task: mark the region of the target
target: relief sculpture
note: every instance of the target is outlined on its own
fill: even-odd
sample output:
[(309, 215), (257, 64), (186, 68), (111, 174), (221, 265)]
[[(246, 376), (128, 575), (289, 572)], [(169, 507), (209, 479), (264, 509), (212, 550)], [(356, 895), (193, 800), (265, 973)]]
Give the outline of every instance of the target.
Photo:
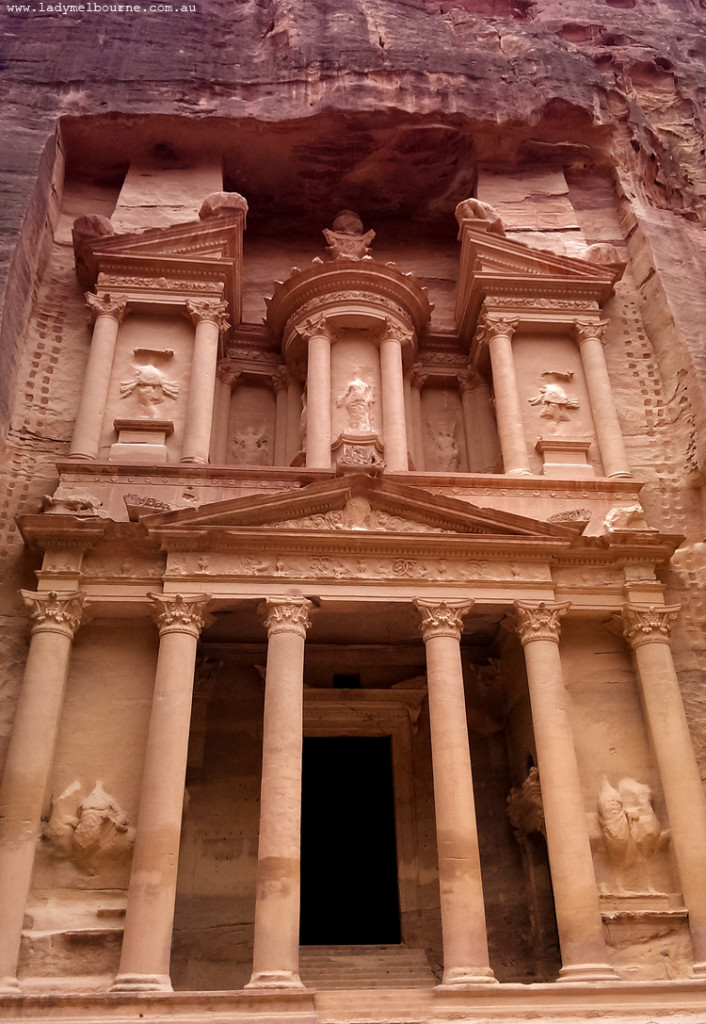
[(440, 421), (433, 423), (427, 420), (427, 426), (432, 439), (432, 448), (435, 464), (435, 468), (441, 471), (452, 472), (458, 469), (460, 456), (456, 438), (456, 433), (458, 425), (457, 421)]
[(72, 783), (53, 801), (52, 812), (43, 834), (43, 839), (50, 843), (56, 856), (72, 860), (79, 868), (92, 874), (98, 870), (102, 862), (124, 858), (131, 850), (136, 831), (129, 827), (129, 818), (116, 799), (109, 794), (100, 779), (85, 796), (79, 782)]
[(177, 382), (168, 380), (160, 369), (151, 363), (141, 365), (133, 364), (134, 374), (131, 379), (121, 382), (120, 387), (120, 395), (122, 399), (133, 397), (143, 416), (157, 419), (158, 411), (157, 406), (164, 402), (166, 398), (174, 400), (178, 397), (180, 386)]
[(347, 414), (349, 428), (353, 433), (360, 434), (373, 433), (372, 418), (372, 410), (374, 398), (373, 389), (361, 377), (354, 377), (350, 382), (336, 401), (337, 408), (344, 406)]
[(619, 892), (654, 892), (651, 865), (655, 855), (666, 848), (670, 837), (669, 831), (663, 829), (652, 805), (652, 793), (650, 787), (626, 776), (614, 787), (605, 778), (597, 802), (598, 821), (603, 850), (614, 872), (616, 886)]
[(578, 399), (569, 396), (563, 386), (556, 382), (560, 380), (568, 382), (573, 379), (573, 372), (553, 371), (546, 371), (541, 374), (542, 378), (555, 378), (555, 381), (548, 380), (542, 384), (538, 393), (528, 400), (530, 405), (539, 407), (539, 416), (554, 424), (553, 430), (562, 422), (570, 420), (568, 410), (576, 410), (579, 406)]

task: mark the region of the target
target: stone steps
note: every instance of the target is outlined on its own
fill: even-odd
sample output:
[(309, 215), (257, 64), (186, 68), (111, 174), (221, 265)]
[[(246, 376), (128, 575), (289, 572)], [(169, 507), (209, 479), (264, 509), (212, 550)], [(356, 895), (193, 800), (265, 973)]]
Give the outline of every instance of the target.
[(434, 986), (436, 981), (423, 950), (397, 946), (304, 946), (300, 948), (300, 977), (307, 987), (322, 989), (413, 988)]

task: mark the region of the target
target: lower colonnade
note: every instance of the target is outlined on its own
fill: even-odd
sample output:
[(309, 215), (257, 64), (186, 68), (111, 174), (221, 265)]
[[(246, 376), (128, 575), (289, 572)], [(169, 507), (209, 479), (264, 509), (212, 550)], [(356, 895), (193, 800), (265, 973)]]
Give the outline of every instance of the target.
[[(147, 737), (120, 965), (112, 993), (171, 992), (170, 961), (193, 684), (199, 635), (208, 621), (209, 594), (150, 594), (159, 635), (159, 650)], [(312, 601), (305, 597), (272, 595), (264, 601), (267, 642), (261, 802), (252, 977), (247, 992), (303, 992), (299, 971), (300, 853), (304, 662)], [(461, 656), (461, 635), (474, 601), (426, 595), (414, 600), (425, 649), (443, 947), (443, 975), (439, 992), (466, 992), (497, 985), (489, 957)], [(522, 601), (507, 607), (505, 625), (515, 632), (524, 652), (562, 963), (559, 982), (619, 982), (607, 953), (559, 646), (562, 620), (569, 603)], [(60, 719), (73, 639), (81, 617), (85, 596), (78, 592), (23, 593), (32, 618), (32, 634), (22, 694), (0, 794), (0, 972), (5, 993), (20, 992), (16, 968), (45, 791)], [(695, 956), (694, 977), (706, 976), (706, 826), (698, 813), (703, 797), (671, 655), (668, 636), (678, 608), (628, 605), (615, 614), (624, 636), (634, 651), (646, 716), (654, 741)]]

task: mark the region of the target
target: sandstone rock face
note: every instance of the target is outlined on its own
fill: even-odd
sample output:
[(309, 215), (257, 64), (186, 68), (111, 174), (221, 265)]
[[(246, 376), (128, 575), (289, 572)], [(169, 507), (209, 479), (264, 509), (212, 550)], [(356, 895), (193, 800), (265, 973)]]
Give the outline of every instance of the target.
[[(261, 760), (295, 782), (298, 752), (273, 740), (266, 691), (290, 700), (304, 679), (304, 700), (287, 714), (309, 738), (389, 737), (397, 847), (399, 933), (379, 942), (422, 948), (438, 980), (484, 983), (491, 966), (500, 982), (549, 981), (584, 940), (577, 980), (688, 978), (697, 949), (698, 895), (686, 915), (694, 860), (684, 859), (683, 809), (670, 786), (637, 634), (668, 634), (701, 777), (706, 776), (706, 445), (704, 79), (704, 11), (685, 0), (243, 0), (207, 0), (194, 11), (111, 13), (4, 12), (6, 164), (0, 344), (0, 621), (0, 766), (5, 762), (27, 654), (27, 611), (18, 591), (88, 593), (41, 803), (18, 972), (29, 989), (121, 989), (165, 985), (163, 972), (134, 966), (170, 939), (170, 908), (138, 912), (163, 924), (160, 943), (128, 920), (120, 964), (125, 905), (140, 903), (139, 873), (160, 872), (160, 895), (177, 893), (170, 980), (177, 989), (239, 990), (252, 980), (273, 982), (257, 836), (296, 834), (295, 818), (270, 812), (277, 786), (259, 805)], [(467, 955), (455, 910), (467, 896), (451, 869), (453, 842), (462, 843), (465, 875), (482, 879), (487, 925), (457, 977), (449, 969), (449, 934)], [(475, 791), (457, 753), (439, 768), (438, 750), (459, 746), (433, 695), (437, 678), (461, 678)], [(563, 761), (540, 689), (563, 676), (567, 691), (553, 691), (574, 732), (573, 803), (551, 789)], [(580, 851), (605, 948), (582, 898), (567, 902), (557, 866), (559, 830), (584, 837)], [(180, 718), (186, 789), (160, 776), (155, 707)], [(625, 636), (604, 629), (626, 601), (668, 609)], [(139, 814), (166, 808), (164, 849), (132, 848)], [(465, 781), (464, 831), (444, 808), (441, 771)], [(523, 601), (574, 603), (562, 624), (524, 619)], [(387, 952), (348, 953), (353, 977), (377, 988), (373, 962)], [(283, 891), (296, 873), (290, 848), (272, 870)], [(161, 643), (146, 609), (165, 588), (156, 623), (183, 647)], [(452, 605), (427, 609), (422, 635), (414, 603), (443, 593)], [(469, 554), (476, 533), (516, 547)], [(278, 982), (296, 979), (290, 933)], [(189, 727), (190, 660), (202, 629)], [(447, 643), (460, 630), (462, 677)], [(540, 636), (541, 668), (523, 653)], [(179, 267), (219, 259), (218, 273)], [(88, 356), (110, 349), (101, 375)], [(98, 410), (85, 380), (105, 387)], [(280, 672), (264, 666), (281, 641)], [(453, 618), (470, 594), (465, 628)], [(306, 636), (306, 667), (292, 673)], [(259, 612), (270, 601), (268, 639)], [(203, 609), (215, 592), (215, 622)]]

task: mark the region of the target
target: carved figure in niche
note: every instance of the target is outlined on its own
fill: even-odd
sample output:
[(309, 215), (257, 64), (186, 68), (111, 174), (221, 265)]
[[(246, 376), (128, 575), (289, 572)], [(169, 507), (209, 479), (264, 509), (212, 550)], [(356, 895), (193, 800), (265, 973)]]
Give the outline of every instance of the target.
[(532, 765), (521, 787), (513, 787), (507, 798), (507, 814), (518, 842), (523, 843), (532, 832), (538, 832), (546, 837), (546, 830), (538, 768)]
[(427, 426), (432, 438), (432, 446), (437, 468), (443, 471), (453, 472), (458, 469), (460, 455), (456, 439), (457, 421), (440, 421), (434, 425), (427, 419)]
[(133, 395), (144, 414), (151, 418), (157, 418), (157, 406), (169, 398), (175, 401), (181, 388), (178, 383), (167, 380), (161, 370), (152, 364), (138, 365), (133, 364), (134, 372), (134, 377), (130, 380), (122, 382), (120, 386), (121, 398), (126, 398)]
[(259, 431), (252, 427), (248, 427), (236, 436), (232, 444), (232, 453), (238, 464), (257, 465), (266, 465), (271, 464), (269, 449), (269, 441), (264, 428)]
[[(544, 383), (537, 394), (528, 400), (531, 405), (540, 407), (540, 417), (552, 421), (555, 425), (554, 430), (559, 423), (569, 419), (568, 410), (579, 408), (578, 399), (568, 396), (563, 386), (555, 382), (548, 381)], [(541, 378), (554, 378), (558, 380), (571, 381), (573, 377), (573, 372), (546, 371), (541, 374)]]
[(597, 802), (598, 818), (604, 848), (608, 859), (616, 870), (616, 878), (619, 889), (626, 892), (626, 883), (639, 887), (639, 891), (655, 892), (651, 879), (649, 862), (656, 853), (664, 849), (669, 842), (670, 834), (668, 830), (663, 830), (652, 806), (652, 795), (650, 787), (626, 776), (618, 784), (616, 790), (605, 777)]
[(350, 431), (357, 434), (364, 434), (373, 433), (372, 418), (372, 410), (374, 398), (373, 389), (361, 377), (355, 377), (350, 382), (336, 401), (336, 407), (345, 406)]
[(42, 837), (53, 845), (55, 854), (73, 860), (79, 867), (93, 874), (102, 860), (121, 858), (129, 852), (135, 837), (135, 830), (129, 827), (129, 818), (117, 801), (105, 789), (100, 779), (86, 796), (82, 798), (82, 788), (78, 782), (71, 783), (53, 803), (52, 812)]
[(324, 229), (323, 234), (328, 244), (327, 251), (331, 259), (342, 259), (359, 260), (370, 253), (370, 244), (375, 236), (374, 230), (363, 233), (363, 224), (360, 218), (353, 210), (342, 210), (336, 216), (330, 229)]

